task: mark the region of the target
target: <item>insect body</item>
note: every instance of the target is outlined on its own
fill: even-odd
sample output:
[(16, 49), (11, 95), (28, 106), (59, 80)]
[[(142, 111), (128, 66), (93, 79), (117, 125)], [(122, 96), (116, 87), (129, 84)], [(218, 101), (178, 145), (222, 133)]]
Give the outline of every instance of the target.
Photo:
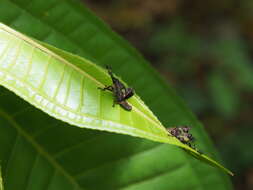
[(197, 151), (197, 152), (201, 153), (192, 143), (194, 140), (193, 135), (189, 133), (190, 129), (190, 127), (186, 126), (181, 126), (177, 127), (169, 128), (167, 129), (170, 134), (175, 137), (179, 140), (184, 144), (186, 144)]
[(116, 103), (120, 105), (120, 106), (126, 110), (130, 111), (132, 109), (131, 105), (129, 105), (126, 101), (126, 100), (134, 95), (134, 91), (133, 88), (126, 88), (123, 83), (120, 82), (113, 74), (110, 68), (107, 66), (108, 73), (110, 76), (112, 80), (113, 84), (111, 86), (107, 86), (103, 88), (101, 88), (99, 89), (112, 91), (115, 97), (115, 99), (113, 105), (114, 107), (115, 103)]

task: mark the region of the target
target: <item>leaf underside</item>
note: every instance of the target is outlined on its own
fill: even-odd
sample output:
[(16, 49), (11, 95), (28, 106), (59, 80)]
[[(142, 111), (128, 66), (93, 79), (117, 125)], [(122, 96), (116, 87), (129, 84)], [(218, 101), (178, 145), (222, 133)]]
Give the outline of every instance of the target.
[[(42, 183), (49, 185), (50, 189), (55, 187), (59, 188), (60, 187), (67, 189), (70, 188), (70, 189), (86, 187), (90, 189), (99, 189), (99, 187), (121, 188), (125, 187), (128, 189), (133, 189), (141, 187), (144, 189), (148, 187), (151, 188), (150, 184), (162, 184), (160, 180), (167, 179), (168, 176), (170, 178), (177, 175), (174, 171), (172, 177), (168, 174), (175, 169), (183, 176), (188, 177), (189, 181), (188, 187), (199, 187), (201, 183), (197, 182), (196, 177), (189, 177), (193, 174), (187, 175), (192, 172), (196, 174), (198, 170), (197, 168), (205, 168), (205, 166), (195, 161), (190, 161), (187, 156), (182, 156), (185, 154), (177, 149), (169, 146), (163, 145), (154, 144), (150, 142), (144, 141), (145, 146), (141, 144), (139, 144), (140, 140), (136, 141), (131, 138), (129, 141), (130, 145), (126, 145), (122, 142), (128, 142), (128, 137), (121, 136), (108, 134), (103, 132), (88, 131), (84, 129), (76, 129), (60, 122), (59, 123), (60, 126), (55, 127), (51, 125), (57, 121), (52, 122), (52, 119), (43, 119), (48, 117), (36, 111), (30, 106), (26, 104), (15, 98), (9, 98), (10, 94), (3, 89), (2, 104), (1, 103), (3, 109), (0, 114), (3, 118), (2, 124), (6, 126), (10, 126), (11, 129), (3, 128), (8, 131), (9, 131), (13, 138), (11, 138), (7, 141), (10, 143), (7, 147), (13, 150), (11, 155), (9, 154), (0, 154), (5, 156), (1, 156), (2, 159), (5, 160), (11, 156), (12, 159), (9, 159), (10, 163), (14, 163), (19, 162), (14, 159), (15, 155), (22, 154), (18, 150), (23, 148), (27, 146), (30, 151), (24, 153), (31, 154), (31, 158), (25, 160), (28, 166), (30, 162), (34, 163), (32, 168), (22, 168), (30, 175), (23, 176), (19, 179), (20, 183), (23, 181), (27, 181), (27, 179), (30, 179), (28, 185), (24, 182), (22, 183), (25, 187), (26, 184), (31, 189), (35, 185), (30, 182), (38, 179), (34, 176), (39, 175), (38, 171), (40, 171), (44, 168), (47, 171), (54, 176), (52, 179), (52, 183), (47, 179), (51, 178), (45, 174), (42, 171), (40, 175), (44, 175), (44, 182)], [(75, 74), (76, 79), (73, 80), (73, 81), (81, 79), (84, 77), (86, 82), (85, 85), (92, 83), (84, 88), (85, 89), (90, 87), (94, 87), (92, 92), (96, 90), (95, 87), (102, 86), (105, 84), (110, 84), (110, 78), (106, 74), (104, 70), (100, 69), (92, 64), (88, 61), (75, 56), (54, 48), (50, 46), (43, 44), (42, 50), (37, 47), (41, 45), (33, 41), (33, 46), (30, 47), (31, 44), (26, 42), (21, 42), (19, 37), (17, 40), (15, 35), (10, 42), (10, 48), (13, 50), (5, 50), (12, 54), (17, 55), (19, 47), (23, 47), (23, 46), (27, 48), (26, 57), (20, 58), (22, 60), (29, 60), (28, 57), (32, 55), (31, 50), (34, 46), (39, 49), (36, 49), (34, 55), (39, 57), (35, 57), (38, 61), (38, 65), (34, 66), (34, 63), (30, 64), (34, 67), (46, 63), (45, 61), (39, 62), (45, 58), (49, 58), (47, 54), (48, 49), (58, 55), (62, 59), (60, 61), (54, 58), (50, 62), (51, 66), (52, 67), (48, 66), (48, 73), (56, 68), (57, 70), (55, 72), (61, 75), (62, 71), (61, 65), (61, 61), (64, 60), (63, 62), (67, 62), (73, 65), (72, 61), (76, 62), (75, 63), (75, 68), (78, 70), (85, 71), (85, 73), (79, 74)], [(147, 124), (136, 127), (140, 127), (141, 132), (137, 130), (131, 128), (127, 133), (132, 135), (146, 138), (157, 141), (164, 142), (168, 142), (168, 138), (166, 132), (163, 127), (160, 126), (160, 122), (153, 115), (143, 104), (137, 96), (129, 102), (135, 107), (133, 113), (137, 115), (134, 121), (138, 124), (143, 123), (143, 116), (144, 120)], [(105, 157), (104, 162), (111, 159), (109, 155), (99, 155), (99, 148), (106, 149), (111, 150), (110, 147), (114, 147), (118, 157), (123, 158), (116, 162), (117, 159), (109, 164), (102, 165), (98, 168), (95, 167), (98, 163), (103, 161), (96, 159), (88, 166), (83, 166), (79, 169), (83, 162), (89, 163), (89, 159), (93, 159), (96, 157)], [(151, 170), (154, 173), (159, 176), (159, 174), (163, 176), (163, 178), (156, 179), (151, 177), (153, 175), (150, 173), (136, 175), (138, 174), (137, 164), (144, 171), (145, 171), (142, 166), (147, 165), (150, 167), (154, 162), (155, 158), (153, 154), (161, 155), (164, 161), (159, 163), (165, 163), (164, 167), (160, 166), (159, 169)], [(112, 112), (117, 115), (124, 115), (125, 111), (118, 106), (112, 109), (112, 102), (113, 96), (109, 93), (104, 93), (102, 96), (105, 105), (106, 111), (103, 116), (109, 121), (113, 118), (110, 118)], [(35, 101), (35, 99), (32, 99), (29, 95), (30, 91), (22, 88), (23, 91), (20, 93), (10, 88), (17, 83), (17, 80), (13, 79), (14, 75), (9, 75), (9, 79), (7, 76), (4, 81), (9, 84), (8, 88), (12, 90), (16, 93), (24, 98), (28, 98), (23, 94), (27, 93), (29, 99), (30, 97), (29, 102), (38, 107), (46, 111), (45, 108), (51, 108), (46, 106), (48, 106), (50, 102), (40, 100), (42, 101), (38, 102), (44, 106), (37, 105), (30, 100)], [(7, 180), (7, 184), (15, 189), (13, 184), (11, 185), (10, 181), (15, 179), (13, 178), (15, 169), (13, 164), (6, 164), (9, 166), (3, 166), (4, 170), (9, 172), (4, 172), (4, 176)], [(27, 114), (30, 122), (32, 117), (37, 118), (42, 117), (42, 126), (40, 127), (42, 132), (37, 131), (34, 126), (29, 126), (30, 124), (24, 121), (24, 117), (25, 118), (23, 113)], [(31, 82), (33, 87), (38, 88), (39, 78), (43, 73), (45, 66), (37, 70), (38, 72), (34, 74), (33, 78), (28, 81)], [(64, 139), (59, 138), (58, 147), (56, 147), (49, 145), (43, 137), (51, 138), (52, 140), (49, 142), (53, 142), (56, 134), (64, 134)], [(49, 109), (48, 113), (58, 118), (73, 124), (76, 125), (79, 121), (72, 121), (74, 116), (67, 112), (67, 116), (65, 115), (61, 118), (57, 115), (52, 114)], [(122, 133), (126, 133), (125, 131), (122, 131), (122, 126), (115, 128), (115, 121), (117, 124), (117, 120), (113, 120), (112, 124), (110, 121), (110, 130), (114, 132)], [(97, 150), (96, 148), (93, 153), (87, 151), (88, 154), (94, 156), (89, 156), (85, 153), (80, 152), (81, 146), (83, 150), (86, 147), (94, 146), (94, 142), (97, 146)], [(7, 111), (11, 110), (8, 106), (9, 103), (4, 102), (4, 97), (5, 99), (8, 97), (10, 101), (16, 102), (16, 104), (11, 104), (16, 108), (13, 114), (13, 110), (9, 112)], [(101, 126), (99, 122), (93, 120), (91, 121), (89, 117), (85, 122), (94, 122), (90, 126), (85, 123), (85, 127), (96, 128), (93, 126)], [(84, 155), (80, 159), (73, 162), (72, 157), (73, 153), (77, 152), (77, 148), (79, 151), (80, 155)], [(75, 108), (79, 106), (74, 102), (69, 102), (66, 100), (67, 104), (66, 104), (68, 108), (67, 111), (73, 111), (68, 106), (71, 108)], [(41, 96), (51, 96), (54, 92), (42, 91), (46, 89), (41, 88), (39, 94)], [(69, 147), (74, 144), (77, 143), (77, 145), (69, 149), (70, 153), (69, 151), (60, 148), (67, 145), (63, 143), (68, 143)], [(171, 144), (175, 144), (182, 145), (177, 140), (173, 138), (169, 140)], [(82, 139), (88, 139), (86, 143), (85, 141), (78, 149), (78, 142)], [(102, 171), (106, 171), (109, 170), (113, 174), (110, 176), (105, 176)], [(143, 179), (136, 176), (148, 176), (146, 182), (140, 183)], [(132, 161), (133, 159), (133, 165), (132, 165), (123, 157), (128, 157), (129, 155)], [(167, 187), (173, 187), (173, 183), (171, 184), (166, 180), (167, 183), (162, 183), (167, 185)], [(129, 117), (120, 120), (127, 123), (123, 125), (128, 125), (127, 121), (129, 120)], [(67, 135), (72, 133), (76, 135), (72, 135), (78, 139), (72, 139)], [(63, 180), (72, 185), (67, 185), (63, 183), (62, 185), (58, 184)], [(65, 70), (69, 73), (72, 69), (76, 71), (72, 66)], [(57, 83), (58, 78), (54, 78), (49, 80)], [(135, 172), (135, 176), (130, 172), (131, 166)], [(46, 84), (49, 82), (45, 81), (44, 82), (45, 85), (56, 85), (52, 83)], [(173, 153), (173, 158), (171, 158), (171, 154), (166, 155), (166, 151), (167, 152)], [(22, 76), (24, 73), (15, 72), (15, 74)], [(86, 107), (93, 105), (91, 101), (88, 105), (84, 103)], [(95, 116), (93, 115), (85, 112), (85, 116)], [(94, 180), (95, 175), (100, 183), (99, 184)], [(124, 153), (119, 150), (126, 146)], [(72, 79), (69, 86), (75, 86), (75, 81), (72, 85)], [(74, 91), (72, 95), (73, 98), (78, 92)], [(95, 81), (86, 76), (88, 75), (97, 80)], [(176, 124), (175, 120), (171, 119), (172, 124)], [(38, 119), (34, 119), (34, 125), (38, 125), (35, 121)], [(14, 42), (19, 39), (20, 44)], [(11, 60), (8, 60), (6, 64), (10, 64)], [(188, 170), (189, 166), (196, 169), (193, 169)], [(47, 122), (49, 120), (53, 123), (48, 124)], [(126, 171), (126, 174), (123, 175), (122, 171)], [(149, 155), (151, 159), (147, 159), (147, 155)], [(213, 179), (215, 179), (217, 175), (213, 175)], [(32, 41), (32, 40), (25, 37), (28, 41)], [(15, 63), (13, 68), (12, 69), (17, 67)], [(89, 135), (85, 136), (84, 131)], [(146, 121), (146, 117), (149, 117), (148, 121)], [(142, 153), (142, 149), (147, 150)], [(24, 109), (25, 106), (29, 108), (24, 110)], [(81, 133), (80, 137), (78, 140), (79, 133)], [(193, 167), (192, 162), (196, 163)], [(68, 47), (63, 47), (64, 49), (68, 49)], [(16, 56), (17, 60), (19, 59), (19, 56)], [(169, 114), (169, 117), (173, 115), (174, 114)], [(56, 41), (52, 41), (49, 43), (53, 43)], [(22, 52), (24, 48), (20, 48)], [(84, 57), (90, 58), (88, 55)], [(141, 116), (142, 120), (138, 120)], [(61, 125), (65, 125), (65, 127), (61, 127)], [(47, 167), (43, 167), (46, 163)], [(184, 189), (184, 185), (182, 185), (182, 189)], [(71, 164), (67, 161), (72, 161)], [(225, 186), (221, 185), (222, 189)], [(97, 109), (94, 107), (93, 111)], [(72, 92), (70, 87), (69, 91)], [(84, 95), (87, 91), (84, 91)], [(82, 109), (78, 111), (82, 112)], [(16, 133), (13, 129), (16, 129)], [(57, 153), (57, 149), (60, 152)], [(179, 164), (175, 164), (176, 161)], [(186, 163), (183, 165), (180, 163)], [(18, 164), (14, 165), (18, 167)], [(77, 167), (73, 167), (74, 164)], [(41, 37), (36, 36), (40, 39)], [(47, 42), (50, 38), (46, 40)], [(73, 74), (68, 74), (68, 76)], [(67, 165), (72, 165), (71, 167)], [(133, 143), (133, 146), (130, 144)], [(75, 168), (75, 171), (72, 169)], [(47, 51), (45, 52), (45, 48)], [(87, 97), (87, 95), (83, 97)], [(145, 102), (149, 102), (148, 100)], [(133, 126), (134, 128), (137, 126)], [(50, 137), (50, 133), (52, 136)], [(61, 150), (63, 150), (61, 154)], [(60, 63), (56, 62), (59, 61)], [(25, 65), (26, 63), (22, 64)], [(125, 113), (129, 114), (128, 112)], [(151, 132), (150, 127), (152, 130)]]

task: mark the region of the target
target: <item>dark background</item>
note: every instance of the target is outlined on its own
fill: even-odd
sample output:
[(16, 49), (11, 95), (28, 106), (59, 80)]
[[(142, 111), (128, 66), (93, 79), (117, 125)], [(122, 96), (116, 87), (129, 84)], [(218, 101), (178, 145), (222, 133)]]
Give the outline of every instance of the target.
[(176, 90), (202, 122), (215, 144), (227, 166), (237, 175), (232, 179), (236, 189), (245, 190), (253, 189), (253, 131), (252, 127), (253, 119), (253, 67), (252, 63), (253, 49), (253, 0), (195, 0), (189, 1), (175, 0), (86, 0), (83, 2), (115, 30), (137, 48)]

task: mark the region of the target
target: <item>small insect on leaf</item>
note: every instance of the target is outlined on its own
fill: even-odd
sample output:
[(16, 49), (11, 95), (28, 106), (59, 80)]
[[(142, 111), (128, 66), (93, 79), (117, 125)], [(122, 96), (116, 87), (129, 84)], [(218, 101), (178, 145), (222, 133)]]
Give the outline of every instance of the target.
[(175, 137), (184, 144), (186, 144), (192, 148), (194, 149), (201, 154), (202, 154), (195, 146), (195, 145), (191, 143), (195, 140), (192, 134), (189, 133), (190, 129), (190, 127), (186, 126), (181, 126), (177, 127), (169, 128), (167, 130), (171, 135)]
[(108, 66), (106, 66), (107, 70), (108, 70), (108, 74), (110, 75), (113, 84), (109, 86), (105, 86), (104, 88), (98, 88), (102, 90), (107, 90), (112, 92), (113, 93), (115, 98), (113, 104), (113, 108), (115, 105), (115, 103), (119, 104), (121, 107), (128, 111), (130, 111), (132, 110), (132, 106), (125, 101), (134, 95), (134, 91), (133, 88), (129, 88), (125, 87), (125, 85), (118, 80), (113, 74), (110, 67)]

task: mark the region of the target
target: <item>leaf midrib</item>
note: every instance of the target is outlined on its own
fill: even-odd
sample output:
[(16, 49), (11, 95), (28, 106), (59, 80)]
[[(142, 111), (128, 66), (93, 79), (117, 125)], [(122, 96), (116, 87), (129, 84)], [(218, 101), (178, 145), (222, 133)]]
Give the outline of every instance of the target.
[[(153, 141), (155, 137), (156, 140), (155, 141), (162, 142), (166, 142), (170, 144), (174, 144), (182, 147), (185, 148), (189, 149), (190, 148), (183, 144), (170, 141), (169, 138), (172, 138), (176, 140), (177, 142), (177, 139), (173, 137), (168, 136), (168, 137), (159, 136), (149, 132), (145, 131), (126, 125), (120, 124), (122, 123), (116, 123), (118, 122), (103, 119), (103, 121), (104, 121), (121, 125), (122, 127), (134, 129), (136, 132), (137, 130), (138, 135), (136, 134), (130, 134), (127, 132), (123, 133), (125, 134), (146, 138), (148, 137), (153, 139)], [(49, 96), (48, 98), (44, 98), (49, 102), (64, 109), (68, 110), (68, 111), (78, 115), (80, 115), (78, 112), (78, 114), (68, 108), (67, 108), (63, 105), (56, 103), (53, 101), (49, 99), (51, 99)], [(14, 78), (18, 81), (24, 86), (31, 89), (35, 89), (33, 87), (26, 84), (21, 81), (13, 75), (7, 74), (10, 72), (3, 70), (1, 71), (7, 73), (6, 75), (8, 76), (8, 75)], [(95, 126), (94, 127), (93, 124), (91, 129), (105, 130), (109, 131), (111, 131), (104, 128), (99, 128)], [(84, 116), (90, 118), (97, 119), (101, 120), (101, 119), (85, 114), (81, 114)], [(40, 104), (32, 103), (32, 105), (41, 109), (42, 109), (42, 106)], [(9, 86), (8, 88), (13, 91), (15, 91), (13, 87)], [(24, 97), (28, 98), (25, 96), (19, 95), (25, 99)], [(64, 120), (62, 117), (58, 118), (64, 121)], [(37, 88), (34, 91), (36, 96), (36, 94)], [(144, 136), (138, 136), (142, 134)], [(115, 130), (114, 132), (116, 132)], [(157, 140), (158, 139), (160, 140)]]
[(51, 155), (39, 144), (35, 141), (31, 135), (30, 135), (25, 131), (22, 128), (14, 119), (7, 114), (4, 110), (0, 109), (0, 116), (1, 116), (9, 122), (13, 128), (15, 128), (19, 134), (20, 135), (22, 135), (37, 151), (39, 153), (48, 160), (48, 162), (52, 164), (53, 167), (63, 175), (77, 188), (81, 190), (82, 189), (84, 190), (77, 182), (74, 177), (69, 174)]

